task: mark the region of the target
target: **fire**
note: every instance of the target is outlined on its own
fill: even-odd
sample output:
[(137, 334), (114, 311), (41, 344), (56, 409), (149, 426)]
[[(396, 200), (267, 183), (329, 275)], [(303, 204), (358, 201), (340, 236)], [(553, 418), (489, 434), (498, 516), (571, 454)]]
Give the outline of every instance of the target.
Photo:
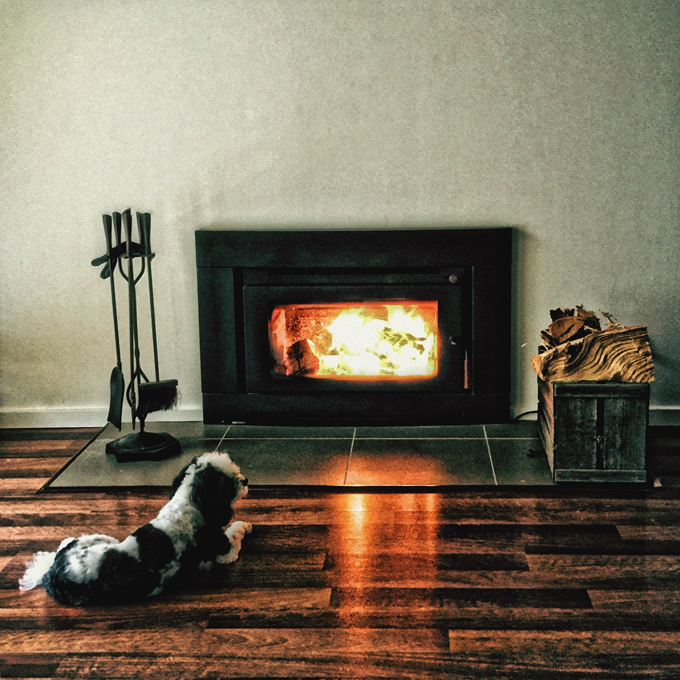
[(342, 311), (327, 328), (334, 338), (328, 352), (321, 354), (312, 349), (319, 359), (318, 376), (399, 376), (403, 377), (430, 376), (436, 373), (435, 335), (426, 326), (422, 317), (415, 315), (415, 309), (407, 312), (402, 305), (385, 305), (387, 319), (375, 318), (363, 308), (354, 308)]
[(437, 301), (390, 301), (384, 302), (312, 304), (308, 305), (287, 305), (275, 308), (270, 321), (270, 340), (273, 354), (277, 362), (275, 372), (287, 375), (304, 375), (309, 377), (341, 379), (400, 379), (434, 377), (438, 373)]

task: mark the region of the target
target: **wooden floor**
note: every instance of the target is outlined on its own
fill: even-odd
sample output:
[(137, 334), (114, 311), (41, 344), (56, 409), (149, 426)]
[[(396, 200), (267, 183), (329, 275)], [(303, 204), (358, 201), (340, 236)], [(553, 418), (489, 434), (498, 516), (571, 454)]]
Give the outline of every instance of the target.
[[(54, 549), (63, 537), (99, 531), (121, 538), (154, 516), (167, 498), (165, 492), (35, 492), (95, 434), (96, 430), (0, 431), (0, 678), (223, 678), (231, 677), (530, 678), (680, 678), (680, 489), (665, 483), (661, 488), (586, 490), (461, 490), (450, 493), (382, 493), (255, 490), (237, 506), (237, 516), (256, 525), (237, 563), (200, 575), (194, 588), (134, 605), (80, 609), (57, 605), (41, 589), (21, 594), (16, 587), (27, 559), (38, 549)], [(675, 460), (677, 442), (660, 447), (660, 459)]]

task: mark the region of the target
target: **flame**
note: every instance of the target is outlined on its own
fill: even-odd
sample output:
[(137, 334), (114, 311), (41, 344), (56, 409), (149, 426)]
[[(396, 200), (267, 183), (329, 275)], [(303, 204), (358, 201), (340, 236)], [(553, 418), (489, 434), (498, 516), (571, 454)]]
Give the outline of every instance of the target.
[(320, 362), (316, 376), (421, 377), (432, 376), (437, 373), (436, 335), (427, 327), (422, 316), (418, 317), (416, 307), (407, 311), (403, 305), (384, 305), (387, 315), (386, 319), (376, 318), (370, 307), (350, 308), (342, 311), (327, 327), (333, 338), (330, 348), (325, 354), (319, 354), (312, 348)]
[[(285, 337), (285, 348), (277, 351), (272, 339), (273, 353), (280, 357), (291, 357), (291, 347), (298, 362), (292, 370), (288, 364), (284, 369), (286, 374), (303, 374), (309, 377), (341, 379), (406, 379), (432, 377), (438, 374), (437, 301), (392, 301), (388, 302), (336, 303), (280, 307), (274, 310), (270, 324), (271, 339)], [(285, 332), (279, 330), (283, 316)], [(277, 362), (284, 365), (286, 359)]]

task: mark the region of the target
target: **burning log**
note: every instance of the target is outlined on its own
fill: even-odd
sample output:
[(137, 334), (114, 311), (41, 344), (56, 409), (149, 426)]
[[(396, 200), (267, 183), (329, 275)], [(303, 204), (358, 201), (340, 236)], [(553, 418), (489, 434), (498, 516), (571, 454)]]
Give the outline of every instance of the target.
[(287, 349), (285, 363), (286, 375), (304, 375), (313, 374), (317, 372), (319, 368), (319, 360), (312, 348), (309, 339), (304, 339), (294, 343)]
[(608, 321), (608, 327), (601, 331), (599, 319), (594, 313), (581, 307), (575, 309), (551, 310), (552, 324), (540, 334), (545, 346), (539, 348), (539, 354), (532, 357), (532, 367), (542, 380), (555, 382), (580, 381), (649, 382), (654, 381), (652, 356), (646, 326), (622, 326), (609, 314), (602, 312)]
[(286, 317), (285, 310), (281, 308), (276, 308), (273, 312), (269, 324), (269, 333), (270, 349), (275, 362), (274, 372), (285, 376), (285, 367), (287, 340), (287, 336)]
[(319, 368), (318, 352), (326, 352), (332, 341), (332, 335), (325, 329), (333, 317), (331, 311), (319, 309), (311, 305), (306, 306), (282, 306), (274, 309), (269, 322), (269, 336), (271, 353), (275, 362), (274, 373), (281, 376), (315, 375)]

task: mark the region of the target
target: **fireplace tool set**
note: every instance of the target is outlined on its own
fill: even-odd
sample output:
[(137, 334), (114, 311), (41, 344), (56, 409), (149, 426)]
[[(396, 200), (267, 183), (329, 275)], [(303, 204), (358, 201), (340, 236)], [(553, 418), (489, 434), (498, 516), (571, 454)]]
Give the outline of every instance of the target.
[[(112, 304), (115, 345), (117, 362), (111, 373), (110, 384), (110, 402), (107, 420), (121, 430), (123, 402), (125, 398), (131, 410), (133, 432), (106, 444), (106, 453), (115, 455), (119, 462), (142, 460), (160, 460), (179, 454), (181, 450), (180, 442), (169, 434), (145, 431), (147, 414), (172, 408), (177, 402), (177, 380), (160, 380), (151, 263), (155, 256), (151, 249), (150, 238), (151, 214), (136, 212), (139, 242), (133, 242), (131, 209), (102, 216), (106, 241), (106, 254), (92, 261), (93, 266), (104, 265), (100, 275), (103, 280), (109, 278)], [(137, 285), (146, 273), (148, 282), (150, 314), (155, 374), (155, 380), (151, 381), (141, 368), (137, 300)], [(127, 284), (128, 296), (130, 364), (130, 379), (126, 390), (123, 371), (114, 275), (117, 269)], [(135, 260), (141, 261), (136, 274), (134, 264)], [(138, 420), (140, 431), (134, 431)], [(126, 237), (122, 241), (122, 228)]]

